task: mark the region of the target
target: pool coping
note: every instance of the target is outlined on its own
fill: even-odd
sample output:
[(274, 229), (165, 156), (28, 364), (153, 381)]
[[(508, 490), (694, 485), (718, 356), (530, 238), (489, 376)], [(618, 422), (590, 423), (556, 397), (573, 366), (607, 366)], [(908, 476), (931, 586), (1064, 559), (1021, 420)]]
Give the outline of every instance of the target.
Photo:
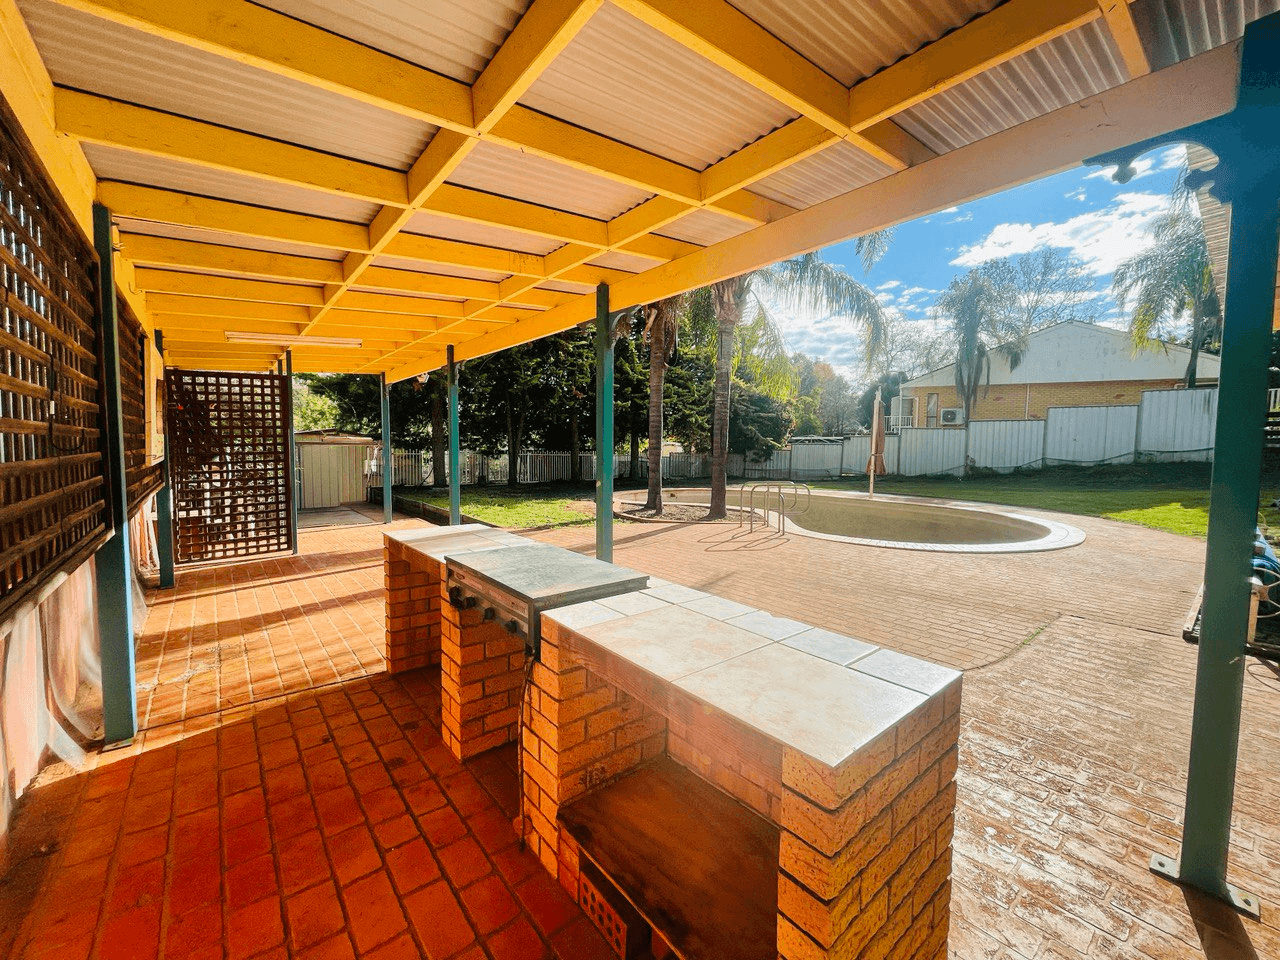
[[(794, 519), (787, 517), (787, 530), (808, 538), (883, 548), (924, 552), (975, 554), (1000, 554), (1042, 552), (1069, 548), (1084, 542), (1087, 535), (1079, 528), (1051, 519), (999, 509), (991, 509), (992, 505), (930, 497), (912, 497), (890, 494), (881, 494), (874, 497), (859, 491), (843, 491), (822, 489), (813, 493), (825, 497), (863, 501), (876, 500), (913, 504), (925, 504), (978, 513), (988, 513), (1047, 527), (1049, 532), (1039, 539), (995, 544), (950, 544), (913, 541), (892, 541), (824, 533), (807, 529)], [(766, 511), (766, 523), (777, 523), (777, 511)], [(692, 492), (697, 488), (674, 488), (666, 493), (675, 493), (682, 489)]]

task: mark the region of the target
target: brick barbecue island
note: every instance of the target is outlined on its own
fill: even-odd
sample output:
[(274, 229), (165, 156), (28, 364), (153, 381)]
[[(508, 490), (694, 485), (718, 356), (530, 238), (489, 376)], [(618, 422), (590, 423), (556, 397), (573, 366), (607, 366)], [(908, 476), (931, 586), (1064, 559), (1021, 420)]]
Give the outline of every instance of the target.
[[(388, 666), (392, 672), (440, 664), (443, 738), (459, 760), (518, 739), (523, 775), (523, 815), (516, 825), (543, 864), (586, 909), (623, 956), (709, 958), (946, 958), (961, 676), (954, 671), (701, 592), (557, 550), (480, 524), (385, 534)], [(510, 613), (531, 583), (550, 605), (522, 621)], [(575, 604), (565, 576), (606, 595)]]

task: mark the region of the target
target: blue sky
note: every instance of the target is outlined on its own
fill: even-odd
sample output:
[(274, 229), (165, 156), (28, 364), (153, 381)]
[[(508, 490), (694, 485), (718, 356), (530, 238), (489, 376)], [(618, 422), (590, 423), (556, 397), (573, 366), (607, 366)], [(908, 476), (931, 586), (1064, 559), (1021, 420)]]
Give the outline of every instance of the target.
[[(1098, 321), (1123, 324), (1120, 308), (1109, 295), (1110, 276), (1117, 265), (1149, 244), (1150, 222), (1168, 206), (1169, 197), (1185, 155), (1181, 146), (1146, 156), (1135, 165), (1138, 174), (1126, 185), (1112, 183), (1109, 170), (1082, 167), (900, 225), (887, 255), (865, 276), (852, 242), (831, 246), (823, 252), (827, 259), (842, 266), (876, 290), (886, 307), (907, 321), (929, 324), (932, 304), (951, 279), (986, 260), (1057, 246), (1082, 260), (1095, 282)], [(839, 318), (797, 317), (773, 310), (790, 348), (827, 361), (848, 378), (859, 378), (863, 345), (856, 327)]]

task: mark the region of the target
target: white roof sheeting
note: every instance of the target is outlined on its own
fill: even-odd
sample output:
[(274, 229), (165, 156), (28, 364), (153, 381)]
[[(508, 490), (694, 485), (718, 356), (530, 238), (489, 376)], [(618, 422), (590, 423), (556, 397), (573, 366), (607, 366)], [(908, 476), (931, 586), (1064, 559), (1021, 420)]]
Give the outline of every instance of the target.
[(1135, 0), (1131, 7), (1134, 20), (1154, 68), (1160, 68), (1201, 53), (1241, 37), (1246, 23), (1280, 10), (1280, 0)]
[(699, 170), (796, 117), (793, 111), (614, 6), (606, 3), (523, 96), (524, 105)]
[(410, 220), (405, 229), (408, 233), (461, 241), (526, 253), (546, 255), (563, 245), (558, 241), (495, 226), (452, 218), (420, 210)]
[(657, 232), (664, 236), (706, 246), (750, 230), (750, 225), (734, 218), (706, 209), (698, 209), (663, 227)]
[(479, 143), (473, 147), (449, 178), (449, 182), (603, 220), (611, 219), (650, 198), (651, 194), (619, 182), (579, 170), (536, 155), (489, 143)]
[(939, 154), (955, 149), (1123, 83), (1127, 78), (1120, 54), (1100, 21), (1095, 21), (940, 93), (898, 115), (895, 119), (906, 130)]
[(294, 243), (266, 238), (256, 237), (176, 224), (132, 219), (116, 216), (116, 221), (121, 232), (138, 234), (234, 247), (250, 250), (333, 261), (342, 260), (346, 255), (346, 251)]
[(418, 157), (436, 130), (430, 125), (333, 92), (169, 40), (156, 37), (44, 0), (22, 0), (21, 7), (52, 78), (58, 84), (386, 167), (404, 170)]
[(765, 0), (729, 0), (737, 8), (847, 87), (883, 68), (999, 4), (1000, 0), (932, 0), (926, 4), (915, 0), (789, 0), (784, 4)]
[(795, 208), (803, 208), (823, 201), (888, 175), (893, 170), (888, 165), (845, 142), (838, 142), (805, 159), (791, 165), (753, 184), (750, 188), (752, 192)]
[(259, 0), (260, 4), (465, 83), (473, 83), (530, 3), (526, 0)]
[(83, 143), (83, 150), (98, 178), (153, 186), (186, 193), (363, 224), (367, 224), (378, 211), (377, 205), (353, 198), (233, 172), (204, 167), (178, 160), (91, 143)]

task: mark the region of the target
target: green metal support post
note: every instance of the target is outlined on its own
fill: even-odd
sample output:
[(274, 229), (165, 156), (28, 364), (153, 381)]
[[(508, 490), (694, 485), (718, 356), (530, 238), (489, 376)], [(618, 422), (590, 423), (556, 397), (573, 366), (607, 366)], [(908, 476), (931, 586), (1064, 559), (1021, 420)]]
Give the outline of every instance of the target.
[(447, 365), (449, 421), (448, 435), (449, 441), (448, 480), (449, 484), (450, 524), (458, 526), (461, 522), (460, 499), (460, 457), (458, 373), (454, 353), (454, 347), (451, 343), (447, 348)]
[(287, 349), (285, 355), (286, 396), (285, 401), (287, 424), (287, 439), (288, 455), (286, 477), (290, 493), (289, 502), (289, 514), (292, 551), (295, 556), (299, 553), (298, 514), (301, 492), (300, 478), (297, 469), (297, 451), (293, 403), (293, 374), (291, 349)]
[(384, 374), (379, 374), (379, 388), (381, 404), (381, 430), (383, 466), (382, 477), (384, 523), (391, 524), (393, 517), (393, 480), (394, 466), (391, 436), (390, 409), (390, 387)]
[(613, 527), (612, 520), (614, 452), (614, 352), (611, 317), (609, 311), (609, 286), (602, 283), (597, 286), (596, 349), (596, 558), (610, 562), (613, 558)]
[(130, 745), (137, 731), (136, 695), (132, 595), (132, 564), (129, 542), (120, 365), (120, 351), (113, 255), (112, 220), (110, 211), (99, 203), (93, 206), (94, 241), (99, 260), (99, 286), (103, 371), (103, 406), (104, 470), (108, 500), (107, 517), (113, 532), (95, 556), (95, 566), (103, 696), (104, 740), (109, 747)]
[[(157, 550), (159, 565), (159, 582), (161, 588), (172, 588), (175, 584), (175, 566), (173, 532), (173, 512), (172, 479), (170, 472), (170, 454), (169, 431), (166, 423), (163, 433), (163, 484), (157, 495), (156, 501), (157, 513)], [(163, 335), (158, 329), (155, 333), (155, 345), (162, 359), (164, 354)]]
[(1230, 114), (1090, 161), (1119, 164), (1117, 178), (1122, 181), (1133, 174), (1132, 161), (1139, 154), (1173, 142), (1197, 142), (1213, 150), (1220, 162), (1211, 171), (1192, 171), (1186, 184), (1194, 190), (1204, 186), (1220, 201), (1230, 205), (1229, 266), (1226, 289), (1201, 631), (1199, 640), (1181, 857), (1153, 856), (1152, 871), (1226, 901), (1256, 919), (1260, 910), (1259, 898), (1226, 881), (1241, 722), (1246, 643), (1251, 629), (1251, 565), (1261, 481), (1269, 363), (1275, 308), (1277, 261), (1280, 256), (1280, 42), (1280, 13), (1252, 22), (1245, 30), (1237, 105)]

